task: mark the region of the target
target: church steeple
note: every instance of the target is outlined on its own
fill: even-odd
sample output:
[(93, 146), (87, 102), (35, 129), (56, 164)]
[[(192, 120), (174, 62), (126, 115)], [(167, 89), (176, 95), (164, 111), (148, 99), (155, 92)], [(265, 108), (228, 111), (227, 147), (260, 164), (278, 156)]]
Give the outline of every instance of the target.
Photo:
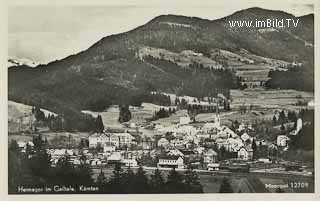
[(216, 107), (216, 109), (214, 121), (219, 127), (220, 125), (220, 121), (219, 110), (219, 106), (217, 102)]

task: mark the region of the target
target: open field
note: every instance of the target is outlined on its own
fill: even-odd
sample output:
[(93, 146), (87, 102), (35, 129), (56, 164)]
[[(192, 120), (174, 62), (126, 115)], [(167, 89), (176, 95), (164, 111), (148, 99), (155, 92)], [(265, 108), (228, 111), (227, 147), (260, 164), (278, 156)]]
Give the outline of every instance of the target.
[[(69, 135), (70, 137), (70, 145), (72, 145), (76, 146), (80, 143), (81, 139), (82, 138), (83, 138), (87, 139), (90, 134), (91, 133), (76, 132), (78, 133), (62, 132), (48, 132), (40, 134), (44, 140), (46, 138), (51, 145), (54, 140), (55, 142), (55, 139), (59, 139), (59, 142), (64, 146), (69, 143)], [(22, 141), (32, 141), (34, 135), (30, 134), (9, 134), (8, 137), (9, 144), (11, 140)]]
[[(144, 123), (147, 121), (144, 119), (151, 118), (154, 114), (156, 110), (157, 112), (161, 108), (169, 109), (169, 107), (156, 105), (151, 103), (142, 103), (142, 107), (136, 107), (130, 106), (130, 110), (132, 115), (132, 118), (130, 122), (139, 123)], [(85, 111), (81, 111), (83, 112), (91, 115), (95, 117), (100, 114), (102, 118), (105, 127), (122, 128), (123, 128), (123, 125), (118, 122), (119, 112), (119, 107), (118, 105), (114, 105), (110, 107), (105, 111), (101, 112)], [(170, 107), (173, 108), (177, 108), (174, 106)]]
[(230, 92), (232, 101), (231, 108), (236, 108), (243, 104), (256, 106), (260, 108), (279, 109), (287, 109), (298, 110), (302, 107), (294, 105), (299, 101), (307, 101), (314, 100), (314, 93), (310, 92), (306, 92), (293, 90), (268, 90), (256, 89), (254, 90), (231, 90)]
[(142, 58), (145, 56), (151, 56), (155, 58), (163, 59), (168, 61), (173, 62), (182, 67), (187, 67), (191, 64), (196, 63), (201, 64), (205, 67), (216, 68), (222, 68), (222, 65), (217, 63), (217, 62), (210, 58), (203, 56), (202, 54), (196, 53), (190, 50), (186, 50), (179, 53), (172, 52), (164, 49), (149, 47), (144, 47), (139, 50), (139, 57)]
[[(9, 100), (8, 103), (8, 119), (17, 119), (23, 117), (23, 118), (26, 117), (30, 116), (32, 112), (32, 106), (19, 103), (12, 101)], [(39, 109), (42, 111), (43, 111), (46, 116), (51, 115), (56, 115), (56, 114), (50, 111), (43, 109)]]

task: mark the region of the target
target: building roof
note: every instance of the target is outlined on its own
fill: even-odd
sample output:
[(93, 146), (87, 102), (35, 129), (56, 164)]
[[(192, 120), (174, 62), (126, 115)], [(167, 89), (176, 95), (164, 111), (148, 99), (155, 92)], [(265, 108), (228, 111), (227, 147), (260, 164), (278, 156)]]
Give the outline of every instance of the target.
[(182, 157), (179, 156), (171, 155), (160, 155), (159, 158), (160, 161), (161, 159), (164, 160), (162, 159), (167, 160), (177, 160)]
[(184, 154), (182, 155), (191, 155), (196, 153), (192, 150), (184, 149), (177, 149), (182, 153)]
[(216, 156), (218, 155), (217, 152), (216, 153), (213, 149), (209, 149), (203, 154), (207, 155), (211, 155)]

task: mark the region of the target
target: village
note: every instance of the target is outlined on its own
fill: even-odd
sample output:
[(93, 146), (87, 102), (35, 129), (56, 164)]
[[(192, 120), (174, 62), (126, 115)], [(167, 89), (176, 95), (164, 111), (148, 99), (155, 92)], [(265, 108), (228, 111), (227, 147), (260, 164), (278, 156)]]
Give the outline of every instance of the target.
[[(82, 159), (93, 169), (103, 170), (104, 169), (111, 169), (115, 164), (119, 164), (125, 168), (137, 168), (142, 165), (146, 170), (153, 170), (157, 168), (165, 171), (174, 168), (180, 171), (184, 171), (190, 168), (201, 172), (240, 172), (244, 173), (255, 172), (304, 175), (308, 176), (313, 174), (313, 169), (304, 164), (298, 164), (292, 161), (286, 161), (281, 158), (281, 153), (285, 153), (289, 146), (290, 136), (297, 135), (302, 128), (303, 122), (301, 118), (297, 118), (295, 122), (288, 123), (289, 125), (296, 124), (288, 132), (282, 131), (274, 138), (270, 140), (260, 139), (256, 132), (254, 126), (246, 121), (239, 120), (236, 124), (226, 124), (222, 123), (221, 116), (228, 114), (216, 103), (210, 103), (215, 109), (214, 113), (209, 113), (212, 120), (200, 123), (193, 120), (187, 112), (181, 114), (179, 110), (178, 121), (143, 121), (136, 115), (128, 122), (121, 123), (121, 127), (106, 127), (100, 132), (78, 136), (72, 135), (65, 136), (65, 143), (57, 142), (58, 146), (53, 146), (55, 138), (48, 141), (52, 145), (47, 147), (47, 152), (51, 158), (51, 165), (55, 166), (61, 158), (66, 158), (76, 166), (81, 164)], [(16, 141), (22, 152), (33, 146), (33, 142), (31, 141)], [(199, 102), (198, 103), (204, 105), (209, 104), (205, 101)], [(279, 114), (273, 117), (279, 119)], [(189, 105), (195, 104), (192, 100)]]

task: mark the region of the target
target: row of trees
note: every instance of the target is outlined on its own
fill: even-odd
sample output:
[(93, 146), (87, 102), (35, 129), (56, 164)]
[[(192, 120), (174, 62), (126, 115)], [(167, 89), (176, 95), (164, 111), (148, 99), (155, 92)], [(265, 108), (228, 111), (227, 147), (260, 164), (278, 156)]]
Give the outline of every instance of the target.
[(273, 126), (280, 125), (281, 125), (288, 122), (296, 122), (299, 116), (300, 117), (302, 116), (301, 112), (298, 113), (298, 114), (294, 111), (288, 111), (287, 116), (284, 111), (283, 109), (279, 114), (279, 115), (278, 119), (274, 114), (273, 119)]
[(50, 161), (51, 157), (46, 153), (46, 144), (40, 136), (33, 138), (34, 148), (27, 148), (26, 152), (22, 152), (18, 146), (16, 141), (12, 141), (9, 147), (9, 193), (18, 193), (18, 186), (31, 187), (50, 187), (55, 185), (64, 186), (71, 186), (76, 189), (76, 194), (81, 192), (77, 190), (80, 185), (90, 186), (90, 185), (99, 187), (98, 193), (203, 193), (203, 188), (199, 181), (198, 175), (194, 171), (190, 169), (183, 174), (178, 173), (174, 168), (169, 173), (166, 179), (157, 168), (149, 178), (141, 166), (135, 173), (130, 167), (125, 171), (122, 169), (120, 164), (116, 164), (114, 168), (113, 173), (108, 179), (102, 171), (101, 171), (95, 182), (92, 177), (92, 173), (88, 165), (85, 163), (86, 159), (84, 155), (80, 157), (80, 165), (75, 165), (70, 162), (70, 158), (67, 156), (60, 158), (56, 165), (53, 167)]
[(167, 95), (159, 93), (151, 93), (145, 97), (145, 102), (149, 102), (157, 105), (166, 106), (171, 106), (171, 100), (169, 95)]
[(178, 173), (174, 168), (169, 173), (166, 180), (159, 169), (156, 169), (150, 177), (146, 175), (146, 173), (140, 165), (139, 169), (135, 172), (129, 167), (125, 172), (118, 163), (114, 168), (113, 173), (109, 179), (107, 178), (102, 170), (99, 175), (96, 182), (99, 186), (100, 192), (103, 193), (119, 193), (117, 194), (126, 193), (137, 193), (141, 194), (148, 193), (203, 193), (203, 188), (199, 181), (198, 175), (194, 171), (190, 169), (183, 174)]
[(304, 67), (297, 67), (289, 69), (286, 71), (270, 71), (268, 77), (272, 78), (266, 82), (265, 86), (269, 89), (293, 89), (301, 91), (314, 91), (314, 69), (312, 69)]
[(176, 109), (174, 108), (164, 109), (166, 108), (160, 108), (157, 112), (156, 110), (152, 118), (153, 121), (157, 120), (161, 118), (166, 118), (171, 116), (171, 115), (176, 113)]

